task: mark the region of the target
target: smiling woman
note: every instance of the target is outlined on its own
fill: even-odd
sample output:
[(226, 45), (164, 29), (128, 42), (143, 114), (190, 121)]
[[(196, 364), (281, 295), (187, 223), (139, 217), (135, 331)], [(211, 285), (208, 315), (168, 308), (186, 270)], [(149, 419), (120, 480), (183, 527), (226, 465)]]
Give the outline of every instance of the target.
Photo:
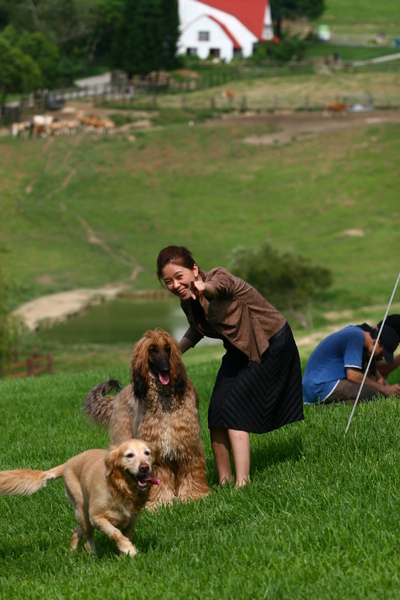
[(157, 260), (157, 274), (159, 279), (173, 295), (180, 298), (181, 306), (190, 326), (179, 341), (179, 348), (183, 354), (205, 337), (222, 340), (226, 351), (217, 378), (211, 398), (208, 418), (212, 447), (221, 484), (232, 481), (231, 454), (235, 465), (235, 487), (245, 486), (248, 482), (250, 466), (250, 433), (266, 433), (303, 418), (301, 376), (299, 356), (290, 328), (284, 317), (247, 282), (233, 275), (225, 268), (217, 267), (207, 272), (200, 270), (190, 251), (185, 246), (168, 246), (159, 253)]

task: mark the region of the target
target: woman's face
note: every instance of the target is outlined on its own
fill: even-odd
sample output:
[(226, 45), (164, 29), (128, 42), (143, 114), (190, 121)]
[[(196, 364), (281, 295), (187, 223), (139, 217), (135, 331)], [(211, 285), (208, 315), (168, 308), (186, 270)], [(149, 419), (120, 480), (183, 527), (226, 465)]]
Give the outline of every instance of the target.
[(171, 293), (184, 300), (188, 300), (191, 296), (190, 291), (190, 286), (196, 279), (198, 275), (198, 265), (194, 264), (193, 269), (189, 269), (173, 263), (168, 263), (162, 270), (162, 277), (167, 288)]

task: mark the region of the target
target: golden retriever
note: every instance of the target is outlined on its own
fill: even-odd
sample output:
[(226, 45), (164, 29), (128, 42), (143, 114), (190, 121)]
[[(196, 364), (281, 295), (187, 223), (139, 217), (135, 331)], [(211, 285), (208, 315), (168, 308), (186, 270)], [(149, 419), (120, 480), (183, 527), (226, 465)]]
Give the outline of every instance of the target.
[[(160, 485), (151, 488), (146, 508), (153, 508), (160, 504), (172, 504), (176, 498), (185, 502), (209, 494), (203, 446), (201, 441), (197, 394), (193, 385), (188, 378), (176, 340), (164, 330), (158, 328), (154, 331), (147, 331), (133, 348), (131, 364), (132, 383), (121, 390), (119, 383), (111, 379), (95, 386), (85, 398), (84, 410), (95, 423), (108, 426), (112, 445), (131, 437), (145, 439), (155, 447), (159, 454), (159, 462), (155, 468), (155, 475), (160, 481)], [(104, 397), (113, 390), (121, 391), (117, 396)]]
[(120, 445), (111, 447), (109, 451), (96, 449), (86, 451), (70, 459), (65, 463), (46, 471), (26, 469), (0, 471), (0, 494), (30, 495), (46, 486), (47, 482), (63, 477), (66, 494), (73, 507), (79, 524), (72, 534), (70, 548), (75, 551), (83, 536), (85, 550), (95, 551), (93, 535), (95, 529), (100, 530), (115, 542), (121, 554), (136, 555), (136, 550), (131, 541), (138, 515), (147, 500), (151, 484), (158, 484), (158, 480), (151, 476), (153, 464), (155, 457), (150, 445), (141, 440), (129, 439)]

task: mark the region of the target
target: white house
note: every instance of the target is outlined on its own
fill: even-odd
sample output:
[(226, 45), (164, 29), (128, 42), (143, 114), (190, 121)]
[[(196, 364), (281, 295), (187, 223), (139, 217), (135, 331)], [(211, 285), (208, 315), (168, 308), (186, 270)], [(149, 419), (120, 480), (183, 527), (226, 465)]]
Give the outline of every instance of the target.
[(269, 0), (179, 0), (180, 34), (178, 54), (182, 55), (197, 56), (202, 59), (210, 57), (230, 62), (236, 56), (248, 57), (252, 55), (256, 44), (260, 41), (274, 40)]

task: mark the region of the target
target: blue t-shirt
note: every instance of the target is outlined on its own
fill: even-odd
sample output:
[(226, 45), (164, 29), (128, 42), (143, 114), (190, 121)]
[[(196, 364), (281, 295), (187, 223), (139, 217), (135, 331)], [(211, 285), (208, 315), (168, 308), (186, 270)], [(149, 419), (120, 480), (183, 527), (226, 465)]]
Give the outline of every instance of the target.
[(313, 404), (326, 400), (341, 379), (346, 379), (346, 368), (352, 368), (361, 369), (365, 339), (364, 333), (358, 326), (349, 326), (328, 336), (316, 347), (308, 359), (303, 378), (303, 396), (305, 404)]

